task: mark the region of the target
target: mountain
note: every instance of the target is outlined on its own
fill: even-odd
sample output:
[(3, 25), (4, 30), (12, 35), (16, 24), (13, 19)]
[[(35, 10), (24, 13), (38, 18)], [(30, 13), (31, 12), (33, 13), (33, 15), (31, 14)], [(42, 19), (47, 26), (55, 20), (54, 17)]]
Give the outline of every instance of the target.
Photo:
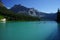
[(57, 13), (52, 14), (54, 13), (45, 15), (45, 17), (43, 18), (51, 20), (56, 20), (57, 18)]
[(33, 16), (38, 16), (36, 14), (36, 10), (33, 8), (28, 8), (19, 4), (20, 5), (14, 5), (10, 10), (14, 12), (15, 13), (28, 15)]
[(26, 7), (21, 5), (21, 4), (17, 5), (14, 5), (10, 10), (16, 13), (22, 12), (26, 12), (30, 9)]
[(0, 7), (0, 15), (7, 19), (7, 20), (12, 21), (39, 21), (41, 19), (37, 17), (33, 17), (28, 15), (23, 15), (15, 13), (10, 10), (8, 10), (8, 9), (4, 7)]
[(33, 8), (28, 8), (19, 4), (20, 5), (14, 5), (10, 10), (16, 13), (22, 14), (20, 13), (27, 15), (27, 14), (31, 16), (32, 15), (34, 15), (45, 20), (46, 19), (52, 20), (56, 20), (57, 18), (57, 14), (55, 13), (50, 13), (40, 12)]
[[(40, 12), (33, 8), (28, 8), (24, 6), (20, 5), (22, 4), (16, 5), (14, 5), (11, 9), (7, 9), (4, 5), (3, 7), (3, 3), (1, 1), (0, 4), (0, 15), (4, 16), (6, 18), (9, 20), (38, 20), (42, 19), (46, 20), (47, 19), (52, 20), (56, 20), (57, 14), (55, 12), (54, 14), (52, 13), (49, 14), (49, 13)], [(22, 16), (22, 14), (23, 14), (23, 15)]]
[(57, 18), (57, 13), (47, 13), (41, 12), (38, 14), (42, 19), (47, 20), (45, 19), (52, 20), (56, 20)]
[[(0, 9), (0, 18), (4, 18), (3, 17), (10, 21), (39, 21), (41, 19), (37, 17), (33, 17), (28, 15), (23, 15), (16, 13), (15, 13), (12, 11), (8, 9), (4, 6), (3, 7), (2, 3), (0, 3), (1, 4)], [(25, 8), (25, 7), (24, 6), (24, 8)]]

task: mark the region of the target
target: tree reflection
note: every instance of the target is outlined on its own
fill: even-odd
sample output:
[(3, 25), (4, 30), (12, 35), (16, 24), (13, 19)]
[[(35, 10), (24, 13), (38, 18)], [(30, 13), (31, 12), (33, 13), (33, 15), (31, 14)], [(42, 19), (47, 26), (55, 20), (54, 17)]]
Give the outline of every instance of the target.
[(57, 25), (58, 29), (58, 31), (56, 35), (53, 39), (54, 40), (60, 40), (60, 23), (58, 23), (58, 27)]

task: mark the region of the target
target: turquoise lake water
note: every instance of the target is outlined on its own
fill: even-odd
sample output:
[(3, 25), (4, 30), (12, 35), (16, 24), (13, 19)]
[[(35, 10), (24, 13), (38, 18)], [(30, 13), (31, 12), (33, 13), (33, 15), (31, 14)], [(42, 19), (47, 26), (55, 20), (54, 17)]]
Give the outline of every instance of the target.
[(51, 39), (56, 35), (58, 27), (57, 29), (57, 23), (54, 21), (38, 21), (36, 22), (12, 22), (0, 23), (0, 40), (46, 40)]

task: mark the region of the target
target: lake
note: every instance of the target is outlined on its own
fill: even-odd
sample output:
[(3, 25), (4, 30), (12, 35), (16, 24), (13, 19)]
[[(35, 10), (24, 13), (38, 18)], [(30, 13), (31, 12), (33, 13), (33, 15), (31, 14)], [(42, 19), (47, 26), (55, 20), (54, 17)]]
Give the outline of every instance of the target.
[(58, 31), (58, 26), (56, 22), (54, 21), (35, 21), (31, 22), (12, 22), (0, 23), (0, 40), (52, 40), (56, 35)]

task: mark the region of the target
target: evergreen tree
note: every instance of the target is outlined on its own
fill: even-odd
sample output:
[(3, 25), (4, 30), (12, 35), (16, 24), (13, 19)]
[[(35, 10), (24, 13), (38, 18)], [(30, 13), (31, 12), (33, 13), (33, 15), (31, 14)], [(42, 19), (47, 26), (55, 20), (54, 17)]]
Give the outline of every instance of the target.
[(57, 16), (57, 22), (60, 22), (60, 9), (58, 9)]

